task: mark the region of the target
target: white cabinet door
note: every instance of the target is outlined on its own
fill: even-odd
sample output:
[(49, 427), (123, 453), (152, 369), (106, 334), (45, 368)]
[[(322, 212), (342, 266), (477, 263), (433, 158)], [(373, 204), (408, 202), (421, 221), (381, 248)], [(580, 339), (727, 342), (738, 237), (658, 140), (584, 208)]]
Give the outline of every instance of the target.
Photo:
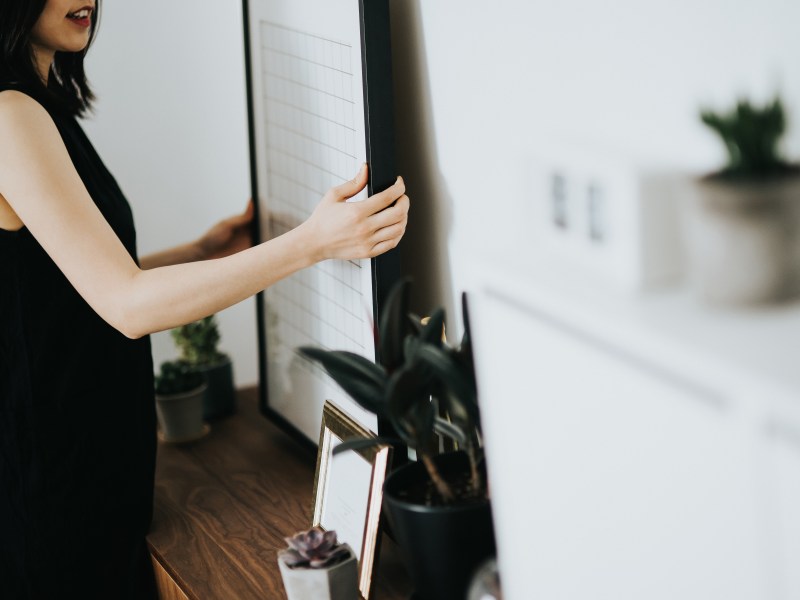
[(800, 598), (800, 427), (787, 418), (775, 419), (767, 439), (768, 457), (770, 466), (771, 506), (770, 520), (774, 537), (770, 540), (776, 546), (772, 557), (775, 562), (777, 586), (777, 594), (780, 600), (796, 600)]
[(757, 496), (753, 480), (753, 438), (743, 428), (732, 403), (713, 390), (700, 387), (639, 354), (593, 338), (532, 309), (513, 305), (490, 293), (473, 297), (472, 312), (481, 405), (504, 591), (508, 600), (764, 600), (764, 576), (756, 520)]

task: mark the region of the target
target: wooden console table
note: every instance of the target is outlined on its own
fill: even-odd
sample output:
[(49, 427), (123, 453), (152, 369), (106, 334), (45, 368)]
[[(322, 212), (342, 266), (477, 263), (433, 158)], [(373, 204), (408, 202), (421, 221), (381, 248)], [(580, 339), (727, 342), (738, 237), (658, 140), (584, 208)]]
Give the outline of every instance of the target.
[[(268, 600), (286, 598), (276, 560), (278, 550), (285, 546), (283, 537), (311, 525), (312, 493), (316, 456), (258, 414), (256, 389), (240, 391), (237, 414), (213, 425), (204, 440), (181, 446), (160, 443), (157, 463), (154, 519), (148, 539), (162, 600)], [(410, 586), (392, 540), (383, 537), (373, 595), (374, 600), (406, 600), (410, 595)]]

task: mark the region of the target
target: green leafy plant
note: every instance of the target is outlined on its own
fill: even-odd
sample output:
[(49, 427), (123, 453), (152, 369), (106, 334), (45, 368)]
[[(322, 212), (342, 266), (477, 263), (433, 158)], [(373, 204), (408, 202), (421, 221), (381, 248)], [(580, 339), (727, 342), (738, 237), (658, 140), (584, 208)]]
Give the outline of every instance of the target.
[(301, 568), (322, 569), (343, 562), (354, 555), (347, 545), (338, 543), (335, 530), (324, 531), (317, 526), (309, 530), (299, 532), (290, 537), (284, 538), (288, 545), (286, 549), (280, 551), (278, 556), (286, 565), (292, 568)]
[(725, 145), (728, 155), (728, 165), (721, 173), (727, 177), (740, 178), (765, 178), (784, 173), (791, 169), (790, 165), (780, 157), (779, 142), (786, 129), (786, 119), (783, 106), (779, 98), (775, 99), (760, 109), (746, 100), (740, 100), (733, 109), (726, 113), (702, 110), (700, 116), (702, 122), (718, 134)]
[[(319, 363), (336, 382), (362, 407), (390, 423), (400, 439), (381, 437), (376, 438), (347, 440), (335, 449), (335, 453), (381, 443), (404, 444), (416, 451), (417, 457), (424, 465), (442, 503), (487, 496), (486, 482), (479, 467), (482, 456), (479, 413), (470, 338), (464, 302), (465, 334), (458, 347), (450, 347), (443, 338), (445, 314), (443, 307), (435, 310), (428, 319), (422, 320), (408, 313), (410, 280), (402, 281), (391, 291), (378, 328), (379, 364), (351, 352), (305, 347), (298, 349), (302, 355)], [(467, 489), (461, 489), (458, 482), (444, 479), (433, 458), (439, 451), (440, 436), (453, 440), (457, 448), (466, 452), (470, 466)]]
[(159, 373), (155, 376), (155, 390), (156, 394), (164, 396), (185, 393), (193, 390), (199, 387), (205, 382), (205, 378), (203, 374), (192, 369), (190, 365), (183, 361), (168, 361), (161, 364)]
[(215, 316), (212, 315), (199, 320), (173, 329), (170, 334), (181, 353), (181, 360), (195, 367), (204, 367), (217, 364), (226, 358), (224, 354), (218, 351), (217, 347), (220, 337)]

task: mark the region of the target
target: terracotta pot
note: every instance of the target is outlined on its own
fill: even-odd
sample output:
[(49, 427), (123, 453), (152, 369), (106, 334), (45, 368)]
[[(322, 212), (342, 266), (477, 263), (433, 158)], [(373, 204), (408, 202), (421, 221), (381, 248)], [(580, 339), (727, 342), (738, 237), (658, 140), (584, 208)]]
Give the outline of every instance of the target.
[(782, 301), (800, 294), (800, 175), (789, 175), (764, 182), (737, 181), (714, 176), (695, 181), (694, 200), (690, 206), (688, 228), (690, 282), (697, 294), (708, 302), (718, 304), (749, 305)]

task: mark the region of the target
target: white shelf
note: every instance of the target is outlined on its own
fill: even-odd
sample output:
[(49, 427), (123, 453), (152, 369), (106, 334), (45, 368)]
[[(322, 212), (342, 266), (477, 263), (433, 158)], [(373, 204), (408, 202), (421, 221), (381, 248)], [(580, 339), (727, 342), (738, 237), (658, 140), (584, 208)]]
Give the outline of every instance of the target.
[(524, 311), (544, 312), (552, 319), (602, 344), (610, 344), (625, 352), (643, 357), (724, 397), (747, 397), (747, 389), (767, 390), (769, 397), (788, 398), (800, 404), (800, 302), (754, 309), (737, 309), (707, 306), (685, 290), (638, 294), (623, 291), (597, 276), (553, 260), (536, 259), (509, 261), (475, 258), (471, 272), (471, 288), (502, 297)]

